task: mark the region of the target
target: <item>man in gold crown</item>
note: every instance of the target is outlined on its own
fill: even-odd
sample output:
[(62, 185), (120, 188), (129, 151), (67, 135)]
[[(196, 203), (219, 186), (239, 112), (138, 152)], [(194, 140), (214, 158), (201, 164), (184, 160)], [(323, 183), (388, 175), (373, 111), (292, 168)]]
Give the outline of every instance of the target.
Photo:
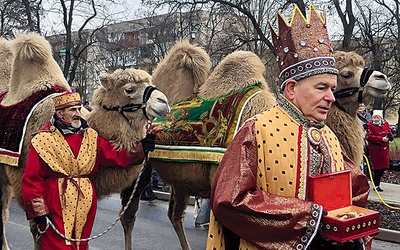
[(207, 246), (208, 250), (231, 249), (360, 249), (364, 243), (359, 239), (340, 244), (327, 240), (322, 232), (321, 223), (324, 207), (308, 199), (309, 188), (308, 177), (350, 169), (352, 171), (353, 191), (353, 205), (365, 206), (369, 190), (367, 179), (342, 151), (338, 140), (334, 134), (324, 123), (330, 107), (335, 100), (333, 93), (336, 87), (338, 70), (334, 66), (334, 59), (326, 28), (325, 17), (320, 15), (311, 5), (307, 20), (296, 6), (290, 24), (279, 13), (277, 17), (279, 30), (278, 34), (271, 28), (273, 41), (280, 71), (281, 89), (282, 93), (277, 100), (277, 105), (247, 121), (238, 132), (229, 146), (217, 171), (211, 192), (211, 203), (212, 211)]
[[(96, 192), (90, 178), (98, 171), (98, 165), (126, 167), (144, 162), (144, 151), (154, 149), (154, 139), (146, 138), (131, 152), (123, 150), (117, 151), (112, 143), (103, 139), (96, 131), (89, 127), (88, 123), (81, 117), (81, 100), (78, 93), (67, 92), (54, 98), (55, 112), (51, 120), (47, 123), (33, 136), (22, 181), (22, 191), (25, 211), (28, 219), (33, 219), (43, 231), (48, 218), (61, 233), (70, 238), (82, 239), (90, 237), (97, 206)], [(88, 249), (88, 242), (73, 242), (65, 240), (57, 234), (50, 228), (41, 236), (42, 250), (67, 249)]]

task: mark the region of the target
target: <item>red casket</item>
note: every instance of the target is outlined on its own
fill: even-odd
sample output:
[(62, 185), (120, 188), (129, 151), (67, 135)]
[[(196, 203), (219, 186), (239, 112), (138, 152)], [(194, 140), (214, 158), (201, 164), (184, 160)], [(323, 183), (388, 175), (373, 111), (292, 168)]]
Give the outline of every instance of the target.
[(376, 235), (379, 231), (379, 212), (352, 205), (351, 184), (351, 178), (350, 171), (342, 171), (339, 172), (314, 176), (309, 178), (309, 190), (308, 195), (309, 199), (323, 206), (328, 215), (324, 216), (322, 220), (323, 226), (323, 230), (327, 238), (337, 242), (343, 243), (347, 241), (363, 237), (369, 235)]

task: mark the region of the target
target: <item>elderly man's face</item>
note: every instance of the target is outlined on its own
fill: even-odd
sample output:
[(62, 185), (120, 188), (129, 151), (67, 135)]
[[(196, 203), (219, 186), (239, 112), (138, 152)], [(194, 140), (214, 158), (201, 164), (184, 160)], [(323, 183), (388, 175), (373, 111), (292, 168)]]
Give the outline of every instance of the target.
[(329, 109), (332, 104), (335, 100), (333, 93), (336, 88), (337, 84), (337, 76), (332, 74), (319, 74), (298, 81), (294, 81), (293, 88), (293, 92), (291, 100), (296, 107), (301, 111), (308, 120), (312, 121), (321, 122), (326, 120)]
[(67, 107), (67, 108), (57, 111), (58, 112), (58, 116), (65, 122), (68, 124), (70, 124), (75, 128), (79, 128), (81, 125), (80, 116), (81, 118), (81, 105), (77, 105), (75, 106)]

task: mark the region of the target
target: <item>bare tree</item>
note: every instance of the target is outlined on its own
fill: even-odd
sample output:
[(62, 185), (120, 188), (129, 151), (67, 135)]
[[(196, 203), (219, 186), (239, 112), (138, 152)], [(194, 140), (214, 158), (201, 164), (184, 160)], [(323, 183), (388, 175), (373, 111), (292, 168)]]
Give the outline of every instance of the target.
[(35, 31), (40, 33), (40, 23), (42, 4), (42, 0), (24, 0), (20, 1), (6, 0), (0, 0), (0, 36), (5, 37), (12, 37), (12, 30), (22, 30)]
[(37, 0), (39, 1), (33, 0), (34, 1), (26, 0), (22, 0), (23, 6), (24, 6), (27, 19), (27, 27), (28, 27), (30, 31), (35, 31), (41, 34), (40, 29), (40, 14), (42, 7), (42, 0)]
[(352, 0), (346, 0), (345, 3), (345, 7), (344, 11), (342, 10), (340, 1), (338, 0), (331, 0), (334, 4), (335, 8), (343, 26), (343, 39), (342, 43), (341, 50), (348, 51), (352, 50), (351, 45), (351, 41), (353, 37), (353, 33), (356, 21), (356, 19), (353, 12), (353, 7)]
[[(249, 50), (254, 52), (260, 56), (264, 60), (267, 65), (277, 70), (273, 54), (273, 46), (269, 38), (269, 30), (268, 21), (275, 19), (277, 10), (286, 2), (260, 0), (252, 1), (233, 1), (211, 0), (204, 1), (194, 0), (188, 0), (184, 1), (178, 0), (171, 0), (167, 1), (161, 0), (155, 0), (151, 1), (142, 1), (147, 8), (154, 10), (153, 13), (160, 8), (170, 14), (185, 12), (189, 13), (201, 10), (208, 13), (207, 19), (196, 25), (199, 33), (193, 41), (203, 45), (215, 66), (222, 58), (236, 50)], [(276, 81), (275, 74), (268, 74), (266, 77), (269, 84), (275, 90)], [(180, 38), (178, 33), (177, 38)]]
[[(54, 3), (47, 11), (47, 13), (57, 17), (61, 20), (63, 29), (53, 31), (57, 36), (50, 38), (52, 44), (55, 49), (55, 56), (58, 60), (65, 76), (68, 82), (71, 86), (77, 86), (79, 91), (86, 100), (87, 93), (86, 87), (89, 76), (87, 74), (94, 73), (88, 71), (87, 67), (96, 64), (88, 59), (89, 54), (88, 49), (100, 42), (98, 38), (104, 36), (97, 36), (100, 30), (110, 23), (115, 23), (118, 16), (125, 12), (128, 12), (128, 8), (124, 7), (124, 0), (104, 0), (100, 1), (90, 0), (60, 0)], [(110, 10), (114, 6), (120, 6), (121, 11), (112, 14)]]
[(355, 1), (359, 17), (356, 24), (357, 29), (353, 36), (353, 44), (355, 49), (366, 58), (367, 63), (374, 69), (384, 72), (389, 78), (392, 83), (392, 89), (386, 98), (378, 99), (374, 101), (373, 108), (385, 110), (394, 106), (398, 107), (398, 101), (396, 101), (400, 88), (397, 83), (399, 73), (398, 69), (399, 65), (398, 56), (399, 52), (398, 39), (399, 16), (398, 7), (398, 1), (393, 1), (388, 5), (383, 1), (378, 0), (373, 2)]

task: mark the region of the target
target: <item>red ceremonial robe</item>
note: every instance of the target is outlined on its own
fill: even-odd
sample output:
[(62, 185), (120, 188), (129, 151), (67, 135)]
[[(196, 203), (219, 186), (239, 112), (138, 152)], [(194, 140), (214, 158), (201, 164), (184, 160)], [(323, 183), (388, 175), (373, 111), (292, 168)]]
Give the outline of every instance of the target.
[[(308, 200), (306, 196), (307, 192), (306, 178), (316, 166), (322, 166), (318, 157), (304, 137), (304, 127), (296, 122), (303, 119), (295, 107), (278, 99), (284, 108), (276, 107), (265, 113), (265, 118), (261, 115), (247, 121), (238, 132), (229, 146), (217, 171), (211, 194), (211, 206), (217, 222), (225, 227), (221, 228), (215, 223), (215, 219), (211, 218), (207, 249), (229, 250), (235, 249), (240, 239), (240, 249), (312, 249), (310, 244), (315, 236), (320, 221), (317, 217), (321, 207)], [(331, 154), (328, 172), (335, 172), (339, 170), (351, 170), (353, 205), (365, 207), (369, 191), (369, 186), (366, 178), (359, 168), (354, 165), (346, 155), (341, 156), (340, 145), (330, 129), (325, 127), (319, 130)], [(269, 146), (266, 150), (268, 157), (258, 159), (260, 155), (259, 149)], [(265, 119), (266, 123), (261, 126), (261, 130), (257, 129), (257, 120)], [(256, 139), (265, 131), (261, 131), (266, 130), (264, 141)], [(268, 182), (262, 187), (258, 186), (259, 181), (264, 179)], [(261, 167), (265, 168), (264, 175), (259, 171)], [(292, 164), (284, 164), (292, 161), (297, 162)], [(291, 194), (292, 189), (297, 192)], [(299, 144), (295, 146), (298, 139)]]
[[(39, 155), (35, 148), (31, 146), (28, 156), (26, 167), (22, 181), (22, 194), (28, 219), (43, 215), (49, 212), (53, 218), (53, 222), (56, 227), (61, 233), (65, 234), (63, 222), (63, 214), (61, 206), (58, 179), (61, 178), (67, 179), (51, 169)], [(124, 150), (120, 151), (116, 151), (113, 144), (99, 136), (96, 141), (97, 145), (97, 156), (95, 162), (94, 167), (90, 173), (88, 179), (98, 171), (99, 165), (127, 167), (133, 165), (142, 163), (144, 159), (144, 154), (140, 143), (135, 152), (128, 153)], [(42, 250), (52, 250), (56, 249), (61, 250), (84, 249), (88, 249), (88, 242), (81, 242), (78, 244), (72, 241), (69, 246), (64, 239), (59, 236), (50, 228), (46, 233), (41, 236)], [(90, 237), (97, 207), (97, 196), (93, 185), (90, 180), (93, 191), (91, 206), (80, 238), (86, 238)], [(83, 138), (83, 134), (69, 134), (64, 136), (65, 139), (72, 151), (76, 159), (80, 150)], [(45, 201), (42, 208), (34, 207), (34, 202), (39, 199)], [(72, 231), (72, 238), (76, 237)], [(50, 124), (45, 125), (48, 129)]]

